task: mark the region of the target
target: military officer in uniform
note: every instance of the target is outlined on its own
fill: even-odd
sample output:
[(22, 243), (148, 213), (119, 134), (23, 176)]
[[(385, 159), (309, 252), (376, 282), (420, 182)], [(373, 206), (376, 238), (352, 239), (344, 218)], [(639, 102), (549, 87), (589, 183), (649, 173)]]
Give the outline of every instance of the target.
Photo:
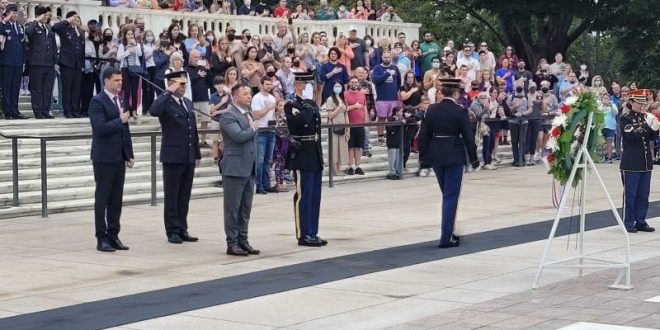
[(298, 245), (318, 247), (326, 245), (327, 241), (318, 237), (320, 207), (323, 164), (323, 159), (321, 145), (321, 117), (319, 109), (314, 101), (302, 97), (307, 82), (314, 79), (313, 74), (306, 73), (295, 73), (295, 96), (293, 101), (286, 104), (284, 109), (290, 136), (290, 143), (286, 160), (287, 168), (294, 171), (294, 178), (296, 185), (296, 191), (293, 198), (296, 235)]
[(55, 35), (49, 24), (50, 16), (49, 9), (44, 6), (39, 6), (35, 8), (35, 20), (27, 24), (25, 32), (28, 38), (28, 59), (27, 63), (29, 66), (29, 88), (31, 96), (31, 102), (33, 111), (36, 119), (52, 119), (49, 113), (51, 105), (51, 100), (54, 86), (55, 72), (55, 65), (57, 58), (57, 49)]
[(191, 236), (188, 232), (187, 218), (195, 168), (200, 163), (201, 155), (194, 111), (192, 101), (184, 97), (186, 90), (187, 74), (184, 70), (167, 74), (167, 90), (156, 99), (149, 110), (151, 115), (159, 118), (162, 129), (162, 136), (160, 156), (163, 172), (164, 198), (164, 219), (166, 234), (170, 243), (180, 244), (184, 241), (189, 242), (196, 242), (199, 238)]
[(20, 113), (18, 109), (19, 94), (24, 62), (24, 28), (21, 24), (17, 22), (17, 4), (9, 4), (0, 23), (0, 35), (4, 40), (3, 46), (0, 50), (0, 64), (2, 68), (2, 87), (3, 105), (4, 114), (6, 119), (26, 119)]
[(66, 20), (63, 20), (53, 25), (52, 30), (59, 35), (60, 45), (58, 62), (60, 70), (62, 82), (62, 105), (65, 118), (79, 118), (83, 116), (80, 109), (81, 103), (82, 70), (84, 66), (84, 33), (80, 27), (81, 23), (79, 15), (75, 11), (71, 11), (66, 14)]
[(449, 248), (459, 246), (459, 237), (454, 234), (454, 224), (461, 190), (463, 173), (466, 162), (466, 148), (472, 168), (476, 169), (479, 165), (474, 137), (470, 129), (468, 119), (463, 108), (455, 102), (460, 94), (460, 79), (439, 79), (441, 83), (441, 92), (445, 98), (440, 102), (430, 105), (422, 122), (419, 137), (420, 160), (427, 164), (432, 165), (443, 196), (442, 201), (442, 217), (441, 236), (439, 244), (439, 248)]
[(646, 219), (649, 203), (650, 184), (653, 166), (652, 148), (651, 143), (656, 137), (660, 128), (660, 123), (653, 114), (644, 112), (648, 104), (647, 99), (648, 90), (636, 90), (628, 93), (628, 102), (623, 106), (628, 110), (620, 117), (619, 124), (623, 140), (623, 151), (620, 164), (621, 175), (624, 187), (623, 210), (624, 215), (623, 219), (627, 232), (634, 233), (639, 231), (654, 232), (654, 228), (649, 226)]

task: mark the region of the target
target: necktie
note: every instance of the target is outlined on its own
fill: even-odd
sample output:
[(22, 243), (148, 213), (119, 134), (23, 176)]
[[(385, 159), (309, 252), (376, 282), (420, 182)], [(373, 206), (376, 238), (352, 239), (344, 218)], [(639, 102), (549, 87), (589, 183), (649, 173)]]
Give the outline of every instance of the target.
[(188, 111), (188, 110), (184, 103), (183, 98), (179, 98), (179, 102), (182, 108), (186, 110), (187, 113)]
[(16, 23), (12, 23), (13, 28), (17, 35), (19, 34), (19, 33)]
[(120, 104), (118, 100), (118, 97), (116, 96), (114, 96), (113, 99), (119, 113), (121, 116), (122, 110)]

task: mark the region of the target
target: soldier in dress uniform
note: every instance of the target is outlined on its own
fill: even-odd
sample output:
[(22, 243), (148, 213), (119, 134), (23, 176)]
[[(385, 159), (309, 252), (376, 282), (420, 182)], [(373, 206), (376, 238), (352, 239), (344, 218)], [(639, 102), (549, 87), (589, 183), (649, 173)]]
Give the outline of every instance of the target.
[(318, 107), (314, 101), (302, 97), (307, 82), (314, 79), (313, 74), (305, 73), (295, 73), (295, 99), (291, 102), (287, 103), (284, 109), (290, 136), (290, 141), (286, 163), (287, 168), (294, 171), (294, 178), (296, 185), (296, 191), (293, 198), (296, 233), (298, 245), (319, 247), (327, 244), (327, 241), (318, 237), (319, 220), (323, 164), (323, 159), (321, 145), (321, 115)]
[(460, 79), (439, 79), (441, 86), (440, 90), (444, 97), (441, 102), (433, 104), (427, 109), (425, 117), (422, 121), (419, 136), (419, 148), (421, 161), (432, 166), (442, 193), (442, 219), (441, 236), (439, 244), (439, 248), (459, 247), (459, 237), (454, 234), (454, 224), (461, 190), (463, 173), (466, 162), (466, 148), (472, 168), (477, 169), (479, 165), (474, 137), (470, 129), (468, 119), (463, 108), (455, 102), (460, 94)]
[(21, 80), (23, 72), (23, 66), (25, 61), (24, 52), (24, 28), (21, 24), (17, 22), (17, 13), (18, 9), (16, 4), (8, 4), (5, 12), (0, 23), (0, 36), (4, 39), (3, 46), (0, 50), (0, 64), (2, 68), (2, 87), (3, 105), (4, 114), (6, 119), (25, 119), (18, 110), (18, 105)]
[(628, 102), (624, 105), (627, 110), (620, 118), (619, 125), (623, 140), (623, 151), (620, 164), (621, 175), (624, 187), (623, 210), (624, 215), (623, 219), (627, 232), (634, 233), (639, 231), (654, 232), (654, 228), (649, 226), (646, 219), (649, 203), (650, 184), (653, 166), (652, 146), (651, 142), (655, 140), (660, 128), (660, 122), (653, 114), (644, 112), (648, 104), (647, 98), (648, 90), (636, 90), (628, 93)]
[(62, 85), (62, 105), (65, 118), (79, 118), (84, 116), (80, 109), (81, 101), (82, 70), (84, 66), (84, 32), (80, 29), (81, 23), (78, 13), (74, 11), (71, 11), (66, 14), (66, 20), (62, 20), (52, 26), (52, 31), (59, 35), (60, 44), (58, 64), (60, 69)]
[(50, 26), (50, 9), (44, 6), (39, 6), (35, 8), (35, 20), (27, 24), (26, 29), (26, 34), (28, 39), (27, 64), (29, 67), (29, 88), (31, 96), (31, 102), (33, 111), (36, 119), (52, 119), (53, 117), (49, 114), (54, 86), (55, 72), (55, 66), (57, 58), (57, 49), (55, 35)]
[(171, 72), (165, 76), (168, 84), (167, 89), (154, 102), (149, 110), (151, 116), (158, 117), (162, 128), (162, 136), (160, 156), (163, 172), (164, 198), (164, 221), (167, 238), (170, 243), (179, 244), (183, 242), (196, 242), (199, 238), (189, 235), (187, 219), (195, 168), (200, 163), (201, 155), (194, 111), (192, 101), (184, 97), (186, 91), (187, 77), (187, 71)]

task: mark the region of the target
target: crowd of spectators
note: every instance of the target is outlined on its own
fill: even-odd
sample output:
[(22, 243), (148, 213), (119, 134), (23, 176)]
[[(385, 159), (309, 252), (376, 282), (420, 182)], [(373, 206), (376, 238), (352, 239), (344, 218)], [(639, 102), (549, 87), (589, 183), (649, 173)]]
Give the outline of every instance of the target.
[[(604, 111), (608, 112), (605, 136), (613, 141), (606, 146), (608, 161), (620, 154), (616, 141), (616, 118), (626, 97), (624, 92), (637, 86), (620, 87), (615, 81), (607, 89), (601, 76), (591, 76), (585, 64), (575, 68), (563, 61), (563, 55), (557, 52), (552, 63), (543, 58), (536, 68), (530, 68), (510, 45), (497, 57), (486, 42), (463, 41), (458, 48), (451, 39), (441, 45), (430, 32), (423, 32), (421, 40), (412, 40), (402, 31), (394, 40), (384, 37), (360, 36), (356, 27), (350, 27), (347, 35), (340, 33), (333, 44), (326, 32), (297, 34), (285, 17), (323, 19), (349, 18), (366, 19), (391, 19), (397, 15), (385, 2), (377, 10), (372, 1), (357, 1), (354, 7), (334, 9), (323, 0), (315, 11), (301, 6), (290, 10), (284, 0), (275, 8), (246, 1), (237, 8), (233, 1), (196, 1), (165, 1), (170, 9), (196, 11), (203, 10), (261, 16), (281, 17), (274, 35), (257, 35), (247, 29), (239, 31), (230, 26), (220, 36), (193, 23), (185, 28), (175, 20), (165, 31), (151, 31), (139, 17), (121, 26), (119, 34), (115, 35), (112, 29), (102, 27), (93, 19), (82, 25), (77, 13), (71, 12), (61, 19), (50, 15), (46, 8), (40, 9), (35, 20), (24, 25), (17, 21), (16, 6), (4, 11), (0, 36), (3, 76), (10, 72), (7, 53), (14, 34), (21, 35), (28, 54), (44, 49), (35, 33), (35, 28), (43, 28), (45, 37), (52, 36), (59, 48), (59, 59), (50, 65), (55, 72), (57, 92), (45, 91), (61, 101), (65, 117), (86, 117), (86, 106), (94, 93), (103, 89), (100, 77), (107, 67), (122, 69), (124, 106), (137, 119), (140, 107), (144, 117), (156, 96), (165, 87), (164, 76), (169, 72), (188, 71), (187, 96), (204, 115), (198, 115), (202, 128), (218, 126), (208, 118), (221, 114), (231, 103), (228, 91), (237, 84), (245, 84), (253, 90), (252, 108), (260, 128), (286, 125), (282, 111), (284, 104), (294, 98), (293, 75), (297, 72), (312, 72), (316, 80), (307, 86), (304, 96), (317, 102), (331, 124), (403, 121), (407, 123), (420, 123), (429, 105), (441, 101), (442, 95), (438, 91), (440, 78), (454, 77), (461, 80), (462, 93), (457, 102), (472, 120), (474, 137), (482, 144), (483, 169), (494, 170), (500, 162), (497, 150), (499, 145), (512, 144), (514, 166), (536, 165), (543, 155), (550, 128), (550, 116), (558, 113), (561, 102), (571, 95), (589, 90), (597, 94)], [(333, 170), (337, 175), (364, 175), (361, 157), (372, 157), (368, 127), (334, 131)], [(389, 149), (390, 179), (398, 179), (406, 172), (409, 154), (416, 151), (417, 127), (412, 125), (405, 129), (402, 146), (398, 130), (377, 128), (378, 144)], [(273, 162), (281, 169), (277, 182), (282, 182), (283, 155), (286, 151), (286, 137), (277, 134), (259, 139), (259, 167), (269, 169)], [(15, 87), (6, 88), (3, 78), (3, 109), (8, 119), (17, 116), (11, 110), (17, 100)], [(201, 147), (212, 148), (215, 159), (221, 157), (221, 141), (202, 135)], [(29, 78), (35, 70), (27, 70), (23, 82), (32, 81), (23, 93), (45, 93)], [(128, 0), (111, 0), (109, 6), (144, 6), (144, 2)], [(266, 171), (256, 179), (259, 191), (269, 188)], [(433, 175), (426, 164), (419, 164), (419, 176)], [(71, 46), (61, 40), (79, 40), (80, 44)], [(36, 118), (49, 118), (51, 113), (35, 113)], [(29, 61), (20, 64), (21, 69), (34, 67)], [(659, 93), (652, 96), (657, 112)], [(82, 84), (82, 94), (71, 91)], [(80, 59), (80, 63), (70, 64), (71, 57)], [(149, 3), (164, 7), (163, 1)], [(396, 163), (403, 152), (403, 164)]]

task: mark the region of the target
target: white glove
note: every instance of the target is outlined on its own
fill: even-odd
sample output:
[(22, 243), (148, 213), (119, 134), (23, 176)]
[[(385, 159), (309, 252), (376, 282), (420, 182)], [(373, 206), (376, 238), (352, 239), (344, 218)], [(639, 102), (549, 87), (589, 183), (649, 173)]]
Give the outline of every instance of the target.
[(658, 131), (660, 128), (660, 121), (658, 121), (657, 117), (654, 115), (650, 113), (647, 113), (646, 116), (646, 121), (647, 125), (653, 129), (654, 131)]

